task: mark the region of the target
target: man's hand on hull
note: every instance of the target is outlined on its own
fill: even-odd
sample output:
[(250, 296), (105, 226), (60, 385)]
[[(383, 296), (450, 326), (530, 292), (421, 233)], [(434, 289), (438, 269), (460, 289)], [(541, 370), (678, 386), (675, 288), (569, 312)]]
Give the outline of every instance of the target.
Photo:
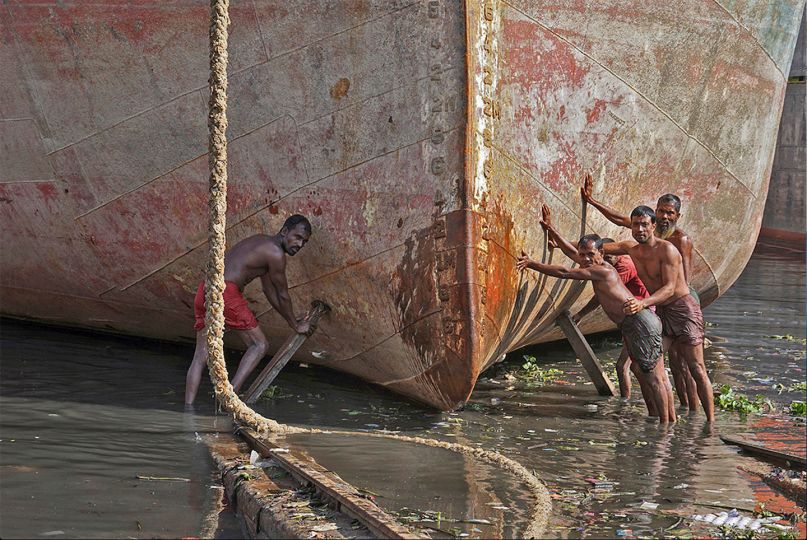
[(646, 307), (645, 306), (644, 303), (634, 297), (630, 297), (632, 298), (627, 299), (623, 305), (623, 313), (627, 315), (632, 315), (637, 313)]
[(593, 186), (593, 182), (592, 177), (590, 173), (586, 173), (584, 181), (583, 187), (581, 187), (581, 196), (584, 201), (588, 203), (592, 200)]
[(546, 231), (552, 228), (551, 215), (551, 211), (549, 207), (545, 204), (543, 204), (541, 209), (542, 215), (542, 219), (540, 223), (541, 227)]
[(528, 268), (531, 262), (532, 262), (528, 255), (522, 250), (521, 255), (517, 261), (517, 267), (518, 271), (523, 271)]

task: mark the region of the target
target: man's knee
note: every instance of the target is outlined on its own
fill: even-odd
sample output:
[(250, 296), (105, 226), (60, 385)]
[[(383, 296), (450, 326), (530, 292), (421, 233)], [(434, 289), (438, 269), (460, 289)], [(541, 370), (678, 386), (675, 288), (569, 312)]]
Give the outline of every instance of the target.
[(268, 341), (264, 338), (255, 341), (253, 345), (255, 352), (261, 357), (265, 356), (268, 352), (269, 345)]

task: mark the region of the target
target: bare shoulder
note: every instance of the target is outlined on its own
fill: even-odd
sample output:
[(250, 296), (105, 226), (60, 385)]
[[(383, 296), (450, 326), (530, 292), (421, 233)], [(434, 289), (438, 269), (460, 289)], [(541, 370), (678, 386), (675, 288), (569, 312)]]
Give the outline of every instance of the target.
[(691, 247), (693, 244), (691, 237), (684, 231), (678, 228), (675, 233), (675, 234), (681, 246), (687, 246)]
[(260, 244), (260, 249), (266, 258), (269, 264), (273, 266), (278, 266), (285, 267), (285, 254), (282, 248), (275, 239), (276, 238), (266, 235), (261, 235)]
[(618, 272), (612, 265), (605, 263), (606, 264), (596, 265), (591, 267), (590, 271), (593, 276), (603, 280), (609, 278), (614, 277), (618, 279), (619, 275)]
[(673, 260), (678, 260), (681, 256), (679, 251), (677, 247), (672, 243), (668, 241), (664, 240), (659, 240), (661, 251), (665, 257), (667, 257)]

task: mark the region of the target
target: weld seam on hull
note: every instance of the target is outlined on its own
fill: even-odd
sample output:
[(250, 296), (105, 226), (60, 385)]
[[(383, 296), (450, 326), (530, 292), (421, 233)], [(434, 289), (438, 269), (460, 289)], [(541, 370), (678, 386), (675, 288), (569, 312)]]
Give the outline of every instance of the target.
[[(75, 295), (63, 292), (32, 288), (6, 285), (2, 285), (0, 288), (20, 290), (57, 296), (76, 299), (103, 303), (111, 306), (117, 304), (124, 306), (146, 309), (161, 312), (186, 313), (185, 310), (179, 310), (162, 307), (156, 308), (152, 305), (127, 302), (116, 299), (114, 300), (104, 300), (99, 297)], [(69, 321), (64, 322), (69, 323)]]
[[(431, 137), (424, 138), (377, 155), (325, 176), (301, 186), (289, 192), (281, 197), (270, 203), (262, 206), (246, 216), (233, 223), (228, 222), (227, 229), (228, 231), (263, 211), (296, 193), (331, 177), (345, 172), (349, 170), (398, 151), (422, 143)], [(160, 271), (195, 250), (207, 244), (207, 239), (206, 239), (152, 271), (121, 289), (123, 291), (128, 289)], [(457, 126), (445, 132), (449, 133), (457, 129)]]
[(716, 275), (711, 265), (705, 257), (700, 250), (698, 250), (693, 244), (693, 250), (697, 253), (708, 269), (711, 275), (717, 289), (717, 297), (719, 298), (721, 295), (721, 287)]
[(331, 38), (351, 31), (381, 19), (400, 12), (420, 3), (421, 2), (413, 2), (395, 10), (387, 12), (371, 19), (369, 19), (351, 27), (341, 30), (329, 35), (311, 41), (300, 47), (283, 52), (275, 56), (268, 58), (267, 63), (294, 53)]
[(758, 196), (729, 169), (727, 165), (721, 160), (713, 150), (695, 136), (691, 134), (675, 120), (664, 110), (649, 98), (616, 73), (601, 63), (595, 58), (582, 50), (565, 38), (540, 22), (533, 17), (510, 4), (506, 0), (502, 0), (503, 3), (530, 20), (596, 64), (602, 69), (612, 75), (628, 87), (629, 89), (642, 98), (664, 116), (687, 137), (694, 141), (707, 151), (712, 158), (719, 163), (723, 170), (745, 188), (755, 201)]
[(717, 0), (712, 1), (721, 8), (735, 23), (739, 27), (743, 29), (765, 54), (768, 57), (775, 68), (780, 74), (783, 80), (787, 80), (787, 77), (768, 51), (754, 35), (749, 28), (744, 25), (725, 7)]
[[(77, 221), (93, 213), (126, 196), (136, 192), (145, 187), (159, 180), (164, 178), (188, 164), (207, 155), (208, 151), (191, 158), (152, 178), (126, 191), (120, 193), (114, 197), (79, 215), (73, 219)], [(228, 144), (234, 142), (276, 122), (287, 116), (289, 116), (284, 114), (272, 119), (266, 123), (238, 136), (228, 140)]]

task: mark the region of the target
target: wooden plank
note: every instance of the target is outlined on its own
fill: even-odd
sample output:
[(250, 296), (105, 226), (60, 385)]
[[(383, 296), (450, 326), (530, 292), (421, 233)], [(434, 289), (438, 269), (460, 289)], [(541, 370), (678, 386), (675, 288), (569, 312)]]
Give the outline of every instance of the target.
[(584, 336), (571, 318), (568, 311), (564, 311), (556, 320), (557, 325), (559, 326), (572, 346), (575, 352), (580, 359), (585, 369), (598, 391), (600, 395), (609, 396), (615, 396), (616, 394), (614, 386), (604, 371), (596, 356), (591, 349)]
[[(249, 404), (255, 403), (261, 395), (271, 384), (292, 357), (307, 338), (308, 336), (302, 334), (294, 333), (281, 347), (255, 380), (246, 392), (246, 397), (244, 401)], [(316, 300), (312, 303), (312, 307), (307, 316), (314, 330), (321, 316), (330, 311), (330, 307), (322, 301)]]
[(313, 461), (288, 452), (279, 452), (277, 447), (262, 439), (252, 430), (242, 428), (237, 431), (255, 451), (265, 458), (272, 458), (291, 474), (303, 482), (312, 484), (318, 491), (336, 503), (339, 511), (359, 521), (378, 538), (401, 539), (417, 539), (424, 538), (398, 523), (394, 519), (372, 502), (362, 497), (357, 490), (334, 473), (323, 468)]
[(791, 468), (802, 470), (807, 470), (807, 458), (770, 449), (760, 445), (751, 443), (744, 439), (736, 437), (720, 435), (720, 439), (725, 443), (738, 446), (744, 450), (750, 453), (780, 462), (787, 462)]

